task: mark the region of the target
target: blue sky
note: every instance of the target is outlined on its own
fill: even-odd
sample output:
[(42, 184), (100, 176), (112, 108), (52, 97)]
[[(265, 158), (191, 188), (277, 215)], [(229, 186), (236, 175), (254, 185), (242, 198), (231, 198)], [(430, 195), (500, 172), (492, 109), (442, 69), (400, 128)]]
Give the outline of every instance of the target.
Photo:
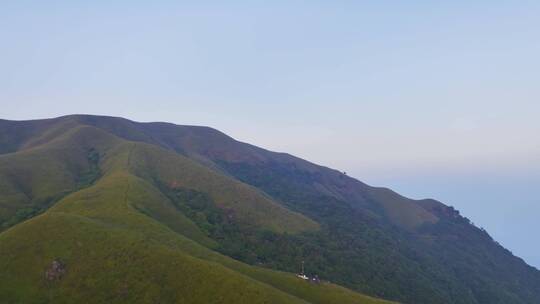
[(540, 200), (536, 194), (540, 180), (540, 38), (540, 3), (536, 1), (401, 1), (200, 1), (154, 1), (150, 4), (139, 1), (23, 1), (0, 2), (0, 117), (10, 119), (42, 118), (74, 113), (115, 115), (142, 121), (160, 121), (213, 126), (239, 139), (274, 150), (289, 152), (312, 161), (339, 169), (371, 184), (387, 186), (413, 198), (432, 197), (457, 207), (478, 225), (486, 228), (494, 238), (531, 264), (540, 267), (540, 245), (530, 238), (531, 232), (540, 229), (536, 216), (540, 213)]

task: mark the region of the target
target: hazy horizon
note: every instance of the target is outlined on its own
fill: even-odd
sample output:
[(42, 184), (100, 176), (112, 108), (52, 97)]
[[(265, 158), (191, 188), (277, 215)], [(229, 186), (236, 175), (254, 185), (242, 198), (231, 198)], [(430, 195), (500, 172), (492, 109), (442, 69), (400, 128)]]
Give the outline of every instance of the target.
[(328, 3), (320, 1), (258, 2), (202, 2), (194, 4), (157, 1), (150, 4), (120, 1), (112, 3), (99, 1), (90, 3), (21, 1), (0, 3), (0, 36), (4, 45), (0, 50), (0, 118), (21, 120), (52, 117), (77, 113), (119, 116), (139, 121), (165, 121), (180, 124), (209, 125), (237, 139), (269, 149), (293, 154), (313, 162), (343, 171), (369, 184), (388, 187), (412, 198), (432, 197), (457, 208), (478, 226), (483, 227), (499, 242), (533, 266), (540, 268), (540, 245), (530, 238), (531, 232), (540, 229), (536, 216), (540, 211), (540, 200), (536, 194), (540, 178), (540, 105), (539, 99), (540, 3), (529, 1), (426, 3), (416, 1), (397, 4), (389, 1)]

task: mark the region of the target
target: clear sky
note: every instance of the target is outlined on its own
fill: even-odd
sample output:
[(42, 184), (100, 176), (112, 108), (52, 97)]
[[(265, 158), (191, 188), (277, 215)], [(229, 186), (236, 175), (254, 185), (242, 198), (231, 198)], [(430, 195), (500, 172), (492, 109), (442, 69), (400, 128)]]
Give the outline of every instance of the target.
[(412, 198), (433, 197), (458, 208), (476, 224), (486, 228), (494, 238), (531, 264), (540, 268), (540, 245), (534, 232), (539, 231), (540, 197), (540, 11), (540, 1), (528, 1), (241, 1), (42, 1), (9, 0), (0, 2), (0, 117), (8, 119), (43, 118), (75, 113), (114, 115), (141, 121), (166, 121), (182, 124), (210, 125), (234, 137), (269, 149), (288, 152), (315, 162), (342, 170), (368, 183), (390, 187)]

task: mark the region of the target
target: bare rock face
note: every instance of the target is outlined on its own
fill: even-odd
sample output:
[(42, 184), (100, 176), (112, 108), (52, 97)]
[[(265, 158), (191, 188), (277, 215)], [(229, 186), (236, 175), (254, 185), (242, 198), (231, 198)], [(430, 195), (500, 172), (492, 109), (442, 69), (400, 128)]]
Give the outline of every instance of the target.
[(66, 272), (66, 267), (64, 263), (63, 263), (59, 260), (55, 259), (55, 261), (54, 259), (47, 270), (46, 269), (45, 275), (45, 279), (48, 281), (53, 281), (60, 280), (62, 277)]

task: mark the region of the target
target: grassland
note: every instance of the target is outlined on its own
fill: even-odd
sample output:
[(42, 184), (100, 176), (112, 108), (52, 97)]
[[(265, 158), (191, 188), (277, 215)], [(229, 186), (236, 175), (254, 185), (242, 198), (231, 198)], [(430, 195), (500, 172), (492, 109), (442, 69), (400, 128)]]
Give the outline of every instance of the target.
[[(176, 154), (146, 144), (130, 142), (89, 126), (54, 131), (54, 135), (40, 134), (45, 139), (33, 142), (32, 146), (24, 150), (0, 156), (1, 194), (4, 220), (12, 218), (20, 210), (29, 206), (43, 207), (39, 214), (29, 219), (22, 219), (0, 234), (0, 299), (2, 303), (360, 303), (387, 303), (329, 283), (311, 284), (298, 279), (292, 274), (247, 265), (213, 251), (216, 244), (187, 217), (174, 208), (166, 196), (156, 187), (156, 183), (193, 188), (212, 197), (220, 207), (231, 211), (238, 220), (278, 233), (294, 233), (317, 230), (318, 226), (315, 222), (276, 203), (256, 189)], [(65, 267), (65, 273), (59, 279), (47, 280), (44, 274), (53, 261), (60, 261)], [(51, 200), (46, 206), (39, 203), (45, 199)]]
[[(17, 122), (0, 120), (0, 303), (158, 302), (201, 303), (386, 303), (330, 283), (310, 284), (293, 277), (303, 259), (308, 272), (361, 293), (417, 304), (477, 304), (482, 303), (535, 304), (540, 302), (540, 272), (512, 254), (454, 209), (434, 200), (410, 200), (388, 189), (369, 186), (339, 171), (317, 165), (284, 153), (275, 153), (236, 140), (212, 128), (176, 125), (167, 123), (138, 123), (121, 118), (83, 115), (73, 115), (53, 119)], [(44, 280), (45, 272), (56, 259), (65, 263), (67, 271), (60, 280)]]

